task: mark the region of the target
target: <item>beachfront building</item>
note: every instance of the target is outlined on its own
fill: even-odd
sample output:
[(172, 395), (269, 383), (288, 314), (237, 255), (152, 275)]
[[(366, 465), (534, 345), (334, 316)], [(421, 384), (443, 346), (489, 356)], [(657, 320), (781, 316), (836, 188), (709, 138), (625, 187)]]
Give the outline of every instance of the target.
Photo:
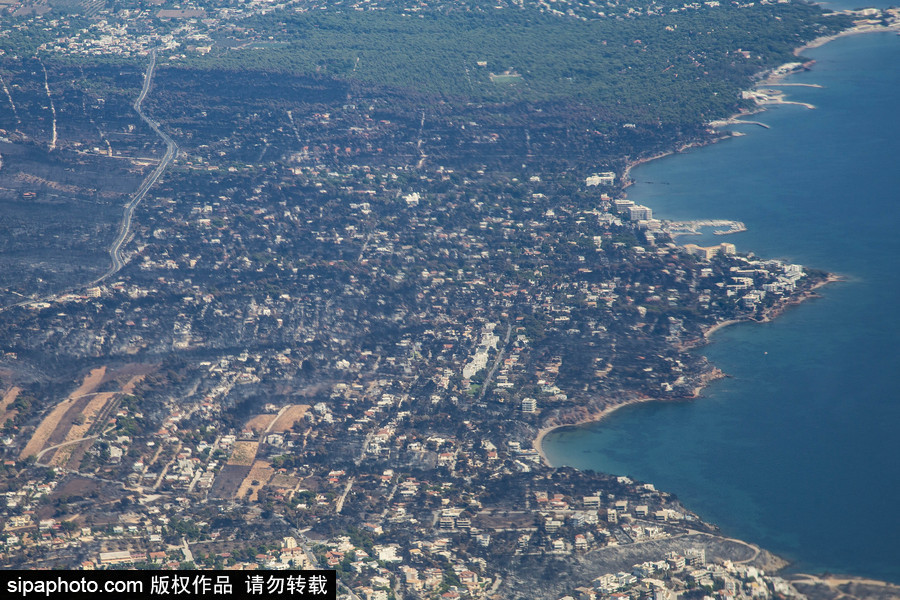
[(586, 177), (585, 184), (588, 186), (613, 185), (615, 182), (615, 172), (603, 172)]
[(637, 221), (648, 220), (652, 219), (652, 210), (648, 207), (642, 205), (634, 204), (627, 208), (630, 221)]
[(735, 254), (736, 248), (734, 244), (728, 243), (722, 243), (717, 245), (705, 247), (694, 244), (686, 244), (684, 247), (685, 251), (693, 255), (698, 256), (708, 261), (718, 254), (729, 255)]

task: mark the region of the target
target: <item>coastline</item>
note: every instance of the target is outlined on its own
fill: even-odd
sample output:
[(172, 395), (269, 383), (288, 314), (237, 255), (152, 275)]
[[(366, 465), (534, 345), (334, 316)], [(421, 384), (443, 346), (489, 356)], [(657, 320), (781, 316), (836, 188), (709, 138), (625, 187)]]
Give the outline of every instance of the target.
[[(707, 343), (714, 333), (728, 326), (744, 322), (770, 322), (783, 313), (788, 307), (797, 305), (818, 295), (814, 291), (827, 284), (844, 280), (843, 276), (833, 273), (828, 273), (825, 278), (817, 282), (807, 290), (772, 307), (760, 320), (746, 319), (732, 319), (720, 322), (706, 328), (703, 332), (703, 341)], [(610, 414), (625, 406), (651, 401), (672, 401), (664, 399), (643, 397), (611, 406), (572, 423), (546, 425), (540, 429), (533, 443), (533, 447), (540, 455), (543, 463), (549, 466), (542, 444), (546, 435), (557, 428), (582, 425), (603, 420)], [(632, 168), (691, 149), (703, 147), (737, 135), (733, 133), (727, 135), (721, 134), (707, 140), (690, 142), (680, 145), (675, 149), (628, 161), (622, 175), (623, 190), (631, 186), (634, 182), (630, 175)], [(834, 35), (819, 37), (795, 49), (792, 53), (797, 57), (805, 50), (820, 47), (836, 39), (864, 33), (898, 31), (898, 27), (876, 26), (867, 25), (854, 27)], [(735, 124), (755, 124), (768, 128), (768, 125), (754, 121), (743, 121), (747, 117), (767, 111), (767, 105), (758, 105), (755, 109), (743, 110), (723, 120), (713, 121), (707, 124), (717, 131), (719, 127)], [(760, 74), (759, 85), (774, 84), (794, 72), (793, 71), (776, 75), (773, 69)], [(694, 390), (693, 398), (698, 397), (703, 388), (711, 381), (727, 376), (715, 367), (711, 376), (704, 376), (703, 383)]]
[[(532, 443), (532, 447), (540, 455), (543, 465), (554, 468), (549, 462), (543, 448), (543, 442), (546, 436), (555, 430), (566, 427), (574, 427), (602, 421), (615, 412), (624, 407), (651, 402), (680, 403), (697, 399), (704, 388), (713, 381), (727, 377), (726, 373), (716, 367), (712, 368), (700, 376), (700, 384), (694, 388), (691, 395), (677, 398), (663, 398), (647, 396), (641, 396), (625, 400), (615, 404), (608, 405), (598, 411), (591, 411), (584, 415), (569, 422), (560, 422), (553, 419), (543, 425), (538, 431)], [(709, 329), (722, 327), (744, 321), (738, 320), (731, 320), (716, 325)]]
[(567, 423), (558, 423), (546, 424), (538, 430), (537, 434), (533, 442), (533, 449), (538, 452), (543, 464), (548, 467), (555, 468), (549, 462), (543, 449), (543, 439), (551, 432), (564, 427), (574, 427), (590, 423), (600, 422), (614, 412), (624, 407), (649, 402), (658, 401), (662, 402), (675, 400), (668, 400), (643, 396), (634, 399), (626, 400), (620, 403), (606, 406), (602, 410), (588, 413), (586, 416)]
[[(559, 423), (545, 424), (538, 431), (532, 445), (539, 455), (543, 464), (551, 467), (543, 448), (543, 441), (548, 434), (557, 429), (564, 427), (571, 427), (599, 422), (622, 407), (653, 401), (663, 402), (684, 401), (697, 398), (706, 384), (727, 375), (715, 367), (710, 373), (704, 374), (701, 385), (695, 388), (692, 397), (677, 400), (647, 397), (640, 397), (609, 406), (568, 423)], [(744, 322), (770, 322), (783, 313), (788, 307), (797, 305), (809, 299), (817, 297), (816, 290), (827, 284), (844, 280), (843, 276), (833, 273), (828, 273), (825, 278), (817, 282), (807, 290), (774, 306), (760, 319), (732, 319), (719, 322), (704, 329), (702, 341), (696, 347), (708, 342), (712, 334), (728, 326)], [(630, 175), (632, 168), (694, 148), (699, 148), (733, 136), (721, 134), (707, 140), (684, 143), (673, 150), (666, 151), (628, 161), (622, 173), (623, 190), (631, 186), (634, 182)], [(894, 31), (898, 29), (882, 26), (854, 27), (836, 35), (820, 37), (794, 50), (795, 56), (807, 49), (819, 47), (839, 37), (882, 31)], [(743, 110), (724, 120), (714, 121), (707, 124), (715, 129), (722, 126), (741, 123), (765, 125), (760, 123), (741, 121), (746, 117), (763, 112), (768, 108), (764, 105), (760, 105), (752, 110)], [(791, 73), (773, 75), (773, 69), (761, 75), (760, 84), (764, 85), (776, 82)]]
[[(799, 104), (784, 100), (765, 104), (759, 104), (754, 108), (741, 110), (723, 119), (712, 120), (706, 124), (720, 135), (707, 140), (686, 143), (672, 150), (661, 152), (627, 162), (622, 175), (623, 189), (631, 186), (634, 182), (630, 176), (631, 170), (640, 165), (694, 148), (703, 147), (731, 137), (736, 137), (743, 134), (732, 132), (726, 134), (719, 131), (721, 127), (739, 124), (757, 125), (768, 129), (768, 125), (755, 121), (743, 120), (747, 117), (765, 112), (769, 106), (784, 104)], [(841, 38), (870, 33), (900, 33), (900, 24), (887, 26), (866, 24), (855, 26), (836, 34), (816, 38), (794, 49), (793, 55), (799, 57), (804, 51), (820, 47), (830, 42)], [(777, 69), (770, 69), (758, 75), (759, 81), (750, 89), (766, 85), (775, 85), (800, 69), (777, 73)], [(814, 108), (813, 106), (800, 103), (808, 108)], [(805, 62), (802, 69), (808, 69)]]
[(824, 278), (814, 284), (808, 289), (798, 294), (794, 297), (788, 298), (772, 307), (764, 313), (762, 318), (755, 322), (767, 323), (774, 320), (790, 307), (798, 305), (810, 299), (819, 297), (816, 291), (827, 284), (846, 280), (844, 276), (833, 273), (828, 273)]
[(703, 336), (708, 341), (713, 333), (728, 326), (744, 322), (746, 321), (739, 319), (733, 319), (729, 320), (723, 321), (704, 329)]
[(881, 600), (900, 597), (900, 586), (888, 582), (849, 575), (842, 575), (826, 574), (816, 575), (805, 573), (796, 573), (786, 578), (790, 583), (810, 600), (831, 600), (835, 598), (843, 598), (847, 600)]
[(627, 162), (622, 175), (623, 189), (631, 186), (634, 182), (630, 177), (630, 173), (633, 168), (643, 164), (682, 152), (694, 148), (699, 148), (726, 138), (730, 136), (722, 136), (710, 140), (685, 143), (672, 150), (661, 152), (647, 157), (643, 157)]
[[(684, 402), (698, 398), (703, 389), (711, 382), (728, 376), (728, 375), (714, 366), (710, 371), (702, 375), (700, 385), (695, 387), (691, 396), (675, 399), (643, 396), (631, 399), (616, 404), (605, 406), (602, 410), (590, 412), (586, 415), (571, 422), (560, 423), (554, 419), (542, 426), (538, 431), (532, 443), (533, 449), (538, 452), (544, 465), (551, 467), (543, 448), (543, 441), (547, 435), (557, 429), (565, 427), (573, 427), (602, 421), (610, 415), (623, 407), (650, 402)], [(728, 326), (740, 323), (753, 322), (763, 323), (772, 321), (785, 311), (789, 307), (798, 305), (805, 301), (818, 296), (814, 291), (828, 284), (847, 279), (839, 274), (828, 273), (826, 277), (812, 285), (809, 289), (775, 306), (761, 320), (743, 319), (732, 319), (719, 322), (707, 327), (703, 331), (703, 341), (694, 348), (708, 343), (712, 334)]]
[[(900, 26), (891, 26), (867, 24), (855, 26), (833, 35), (819, 37), (793, 50), (794, 56), (798, 56), (807, 50), (817, 48), (837, 39), (850, 36), (869, 33), (890, 32), (900, 32)], [(783, 75), (771, 80), (776, 81), (784, 77)]]
[[(602, 421), (611, 414), (624, 407), (649, 402), (680, 402), (696, 399), (707, 385), (711, 382), (727, 376), (724, 372), (714, 366), (710, 372), (702, 374), (700, 385), (694, 388), (692, 396), (679, 399), (657, 398), (643, 396), (605, 407), (599, 411), (589, 412), (587, 415), (569, 422), (561, 423), (553, 419), (539, 429), (532, 443), (532, 447), (539, 455), (543, 464), (552, 468), (543, 449), (543, 441), (548, 434), (557, 429), (565, 427), (574, 427)], [(698, 347), (709, 343), (710, 337), (716, 332), (731, 325), (748, 322), (764, 323), (773, 321), (789, 307), (798, 305), (805, 301), (819, 296), (815, 291), (827, 284), (845, 280), (844, 276), (829, 272), (825, 277), (794, 297), (788, 298), (769, 309), (761, 319), (731, 319), (718, 322), (703, 329), (702, 338), (697, 344), (685, 347), (685, 349)], [(634, 182), (629, 179), (630, 168), (676, 153), (688, 148), (701, 146), (705, 144), (692, 143), (683, 145), (677, 150), (658, 154), (631, 162), (626, 168), (623, 177), (626, 181), (626, 187)]]
[[(831, 600), (839, 596), (851, 600), (861, 600), (865, 598), (900, 598), (900, 586), (884, 581), (850, 575), (791, 573), (782, 576), (796, 586), (810, 600)], [(779, 302), (767, 310), (758, 318), (735, 319), (718, 322), (704, 329), (702, 339), (698, 340), (697, 347), (706, 344), (715, 332), (730, 325), (743, 322), (771, 322), (792, 306), (798, 305), (809, 299), (819, 297), (816, 290), (830, 283), (846, 281), (847, 277), (834, 273), (827, 273), (824, 277), (794, 295)], [(744, 110), (723, 121), (715, 121), (707, 124), (720, 135), (711, 134), (707, 140), (682, 145), (676, 149), (647, 156), (628, 162), (622, 174), (623, 188), (629, 187), (635, 182), (631, 178), (631, 169), (642, 164), (696, 147), (702, 147), (739, 134), (720, 132), (716, 128), (734, 124), (754, 124), (767, 127), (763, 124), (745, 120), (749, 115), (761, 113), (769, 107), (761, 104), (750, 110)], [(543, 441), (550, 432), (561, 427), (576, 426), (601, 421), (621, 407), (652, 401), (674, 401), (670, 399), (644, 397), (627, 400), (592, 413), (571, 423), (560, 423), (542, 426), (534, 441), (534, 447), (540, 455), (544, 465), (550, 466), (543, 448)], [(806, 50), (817, 48), (839, 38), (868, 33), (900, 33), (900, 23), (892, 26), (865, 25), (853, 27), (835, 35), (820, 37), (795, 49), (793, 54), (798, 57)], [(770, 71), (761, 75), (757, 85), (773, 85), (797, 71), (776, 74)], [(695, 391), (702, 390), (707, 381)]]

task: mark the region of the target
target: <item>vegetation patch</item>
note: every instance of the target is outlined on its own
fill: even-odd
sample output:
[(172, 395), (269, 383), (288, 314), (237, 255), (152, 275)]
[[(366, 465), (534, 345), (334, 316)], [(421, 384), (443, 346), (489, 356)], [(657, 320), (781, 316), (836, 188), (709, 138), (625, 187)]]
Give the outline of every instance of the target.
[(258, 498), (259, 490), (266, 485), (275, 473), (275, 471), (267, 461), (257, 460), (252, 466), (250, 471), (243, 481), (235, 494), (235, 499), (240, 499), (245, 497), (249, 493), (248, 501), (255, 502)]
[(490, 76), (491, 81), (495, 83), (506, 84), (514, 83), (522, 79), (522, 75), (512, 70), (507, 70), (500, 74), (491, 73)]
[(0, 426), (2, 426), (7, 420), (15, 417), (17, 411), (14, 409), (10, 409), (10, 407), (16, 399), (22, 388), (15, 387), (11, 387), (4, 395), (0, 403)]
[(243, 441), (239, 441), (234, 444), (232, 454), (228, 461), (227, 465), (244, 466), (248, 466), (252, 465), (255, 459), (259, 446), (259, 442)]
[[(846, 25), (844, 18), (824, 17), (821, 8), (801, 2), (775, 5), (718, 6), (714, 8), (624, 19), (572, 20), (525, 10), (420, 15), (419, 19), (391, 11), (292, 13), (278, 11), (244, 20), (244, 37), (256, 40), (266, 32), (283, 45), (240, 50), (241, 39), (234, 34), (220, 35), (210, 54), (189, 56), (185, 64), (210, 67), (310, 74), (488, 101), (555, 101), (573, 99), (613, 107), (619, 120), (639, 122), (694, 122), (732, 113), (741, 103), (739, 91), (747, 87), (751, 77), (760, 71), (794, 59), (792, 50), (807, 40), (838, 31)], [(516, 83), (526, 78), (527, 89), (503, 84)], [(492, 65), (494, 75), (481, 65)]]

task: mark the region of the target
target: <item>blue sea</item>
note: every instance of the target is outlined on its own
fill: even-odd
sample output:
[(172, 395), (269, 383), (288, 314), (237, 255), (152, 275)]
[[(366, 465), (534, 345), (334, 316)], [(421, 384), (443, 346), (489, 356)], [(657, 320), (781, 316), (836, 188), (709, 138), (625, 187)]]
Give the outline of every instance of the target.
[(655, 217), (680, 220), (708, 218), (742, 220), (749, 228), (745, 233), (696, 239), (697, 243), (734, 242), (740, 251), (796, 262), (843, 275), (845, 280), (820, 289), (821, 297), (791, 309), (771, 324), (740, 324), (720, 330), (701, 352), (732, 377), (713, 383), (696, 402), (672, 404), (650, 403), (624, 408), (601, 423), (555, 432), (544, 441), (550, 463), (632, 476), (676, 494), (686, 506), (730, 535), (752, 541), (794, 562), (792, 570), (860, 575), (900, 583), (900, 295), (900, 35), (881, 33), (842, 38), (804, 54), (816, 60), (813, 70), (787, 78), (788, 83), (817, 84), (823, 87), (783, 87), (790, 99), (815, 104), (815, 110), (783, 105), (753, 117), (771, 128), (743, 124), (738, 130), (746, 135), (642, 165), (631, 173), (637, 183), (627, 191), (630, 199), (653, 207)]

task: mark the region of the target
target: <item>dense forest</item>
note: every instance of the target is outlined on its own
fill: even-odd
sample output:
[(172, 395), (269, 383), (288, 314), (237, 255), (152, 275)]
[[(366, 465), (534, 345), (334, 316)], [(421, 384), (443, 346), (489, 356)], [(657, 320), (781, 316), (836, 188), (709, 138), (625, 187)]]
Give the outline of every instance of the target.
[(739, 91), (747, 87), (754, 73), (793, 59), (792, 50), (810, 39), (839, 30), (850, 24), (844, 16), (824, 15), (819, 7), (802, 3), (791, 4), (700, 6), (696, 10), (672, 9), (657, 14), (587, 20), (550, 15), (530, 10), (508, 10), (408, 13), (400, 11), (296, 12), (276, 11), (242, 21), (241, 31), (219, 36), (208, 55), (190, 58), (188, 65), (314, 74), (380, 84), (479, 101), (536, 101), (573, 100), (601, 106), (612, 121), (644, 123), (693, 123), (726, 115), (740, 106)]
[[(116, 63), (142, 61), (149, 48), (164, 48), (161, 64), (212, 70), (246, 70), (320, 77), (442, 96), (446, 99), (490, 103), (577, 102), (596, 107), (599, 118), (612, 123), (690, 126), (731, 114), (743, 105), (739, 92), (751, 85), (753, 75), (793, 59), (792, 50), (812, 39), (849, 27), (850, 16), (825, 13), (820, 6), (797, 1), (683, 3), (672, 0), (517, 2), (513, 4), (467, 0), (434, 3), (376, 2), (304, 2), (251, 11), (234, 2), (196, 2), (212, 19), (167, 19), (156, 16), (160, 10), (125, 0), (111, 6), (108, 18), (122, 23), (115, 36), (150, 40), (140, 53), (137, 45), (126, 52), (67, 51), (73, 39), (92, 40), (87, 47), (98, 49), (104, 36), (110, 38), (107, 20), (70, 13), (57, 6), (45, 17), (10, 17), (0, 36), (0, 50), (7, 59), (37, 57), (82, 65), (88, 62)], [(142, 18), (130, 17), (141, 10)]]

